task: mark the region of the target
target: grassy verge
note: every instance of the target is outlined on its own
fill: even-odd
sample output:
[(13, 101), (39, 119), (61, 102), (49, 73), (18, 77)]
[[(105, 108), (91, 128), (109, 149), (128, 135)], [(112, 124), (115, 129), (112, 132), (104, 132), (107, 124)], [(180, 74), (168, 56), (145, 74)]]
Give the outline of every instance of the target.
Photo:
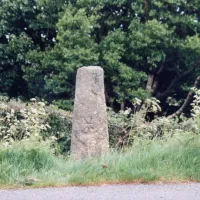
[(100, 158), (89, 159), (82, 161), (74, 161), (69, 158), (58, 157), (54, 156), (48, 148), (37, 144), (30, 144), (22, 145), (21, 143), (15, 144), (12, 148), (0, 149), (0, 188), (9, 187), (13, 187), (34, 186), (32, 187), (49, 186), (76, 185), (84, 185), (123, 182), (150, 182), (161, 181), (165, 182), (178, 181), (200, 181), (200, 137), (190, 133), (178, 135), (166, 141), (161, 140), (145, 141), (139, 140), (135, 143), (134, 147), (126, 149), (121, 152), (114, 151), (107, 155)]

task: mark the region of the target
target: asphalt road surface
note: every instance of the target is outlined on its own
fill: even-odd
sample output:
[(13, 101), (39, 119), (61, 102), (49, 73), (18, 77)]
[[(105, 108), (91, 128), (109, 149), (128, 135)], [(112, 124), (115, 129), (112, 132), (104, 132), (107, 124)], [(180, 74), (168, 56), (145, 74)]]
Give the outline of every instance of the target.
[(28, 189), (6, 190), (0, 190), (0, 200), (200, 200), (200, 183), (193, 183), (189, 184), (153, 184), (149, 185), (145, 184), (139, 184), (117, 185), (90, 186), (88, 187), (76, 187), (54, 188)]

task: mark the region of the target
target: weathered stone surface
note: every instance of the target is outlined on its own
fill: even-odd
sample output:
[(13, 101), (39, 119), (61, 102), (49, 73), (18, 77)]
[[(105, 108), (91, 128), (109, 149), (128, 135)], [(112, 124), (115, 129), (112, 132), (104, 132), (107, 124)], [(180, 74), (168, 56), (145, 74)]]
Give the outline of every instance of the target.
[(71, 155), (76, 159), (80, 159), (91, 156), (98, 156), (105, 153), (109, 151), (109, 141), (107, 121), (107, 117), (105, 100), (104, 87), (104, 73), (102, 67), (92, 66), (87, 67), (83, 67), (78, 69), (76, 79), (76, 87), (74, 108), (73, 115), (72, 135), (71, 142)]

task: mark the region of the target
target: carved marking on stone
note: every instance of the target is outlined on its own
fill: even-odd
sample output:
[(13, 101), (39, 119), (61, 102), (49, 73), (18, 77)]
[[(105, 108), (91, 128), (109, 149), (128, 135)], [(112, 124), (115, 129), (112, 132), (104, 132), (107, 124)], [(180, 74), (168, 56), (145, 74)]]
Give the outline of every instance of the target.
[(99, 86), (100, 80), (101, 75), (96, 72), (93, 72), (92, 74), (96, 85), (97, 83)]
[(92, 120), (92, 117), (89, 117), (84, 119), (85, 121), (85, 127), (83, 131), (83, 133), (91, 133), (95, 131), (95, 128), (92, 126), (94, 126), (92, 122), (93, 118)]
[(93, 124), (92, 121), (93, 120), (92, 117), (89, 117), (84, 119), (86, 124)]
[(80, 134), (76, 133), (74, 135), (76, 140), (80, 142), (81, 144), (85, 146), (86, 145), (86, 141), (84, 140), (83, 139)]
[(97, 71), (93, 71), (92, 74), (93, 82), (94, 80), (92, 87), (92, 91), (94, 94), (100, 96), (103, 100), (102, 96), (102, 92), (103, 86), (101, 79), (101, 74)]

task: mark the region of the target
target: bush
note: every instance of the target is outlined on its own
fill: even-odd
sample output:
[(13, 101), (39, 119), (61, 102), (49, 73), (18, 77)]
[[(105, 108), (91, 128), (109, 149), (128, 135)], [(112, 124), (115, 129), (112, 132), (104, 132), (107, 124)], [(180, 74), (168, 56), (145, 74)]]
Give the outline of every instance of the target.
[(135, 120), (134, 115), (130, 113), (130, 109), (129, 109), (125, 111), (121, 111), (118, 113), (116, 113), (110, 109), (108, 111), (108, 124), (109, 138), (110, 146), (113, 148), (117, 148), (125, 146), (132, 142), (130, 140), (130, 135), (131, 131), (135, 126)]
[(35, 99), (32, 99), (32, 102), (28, 104), (24, 104), (20, 102), (10, 101), (8, 103), (4, 102), (3, 101), (0, 105), (1, 109), (0, 118), (0, 140), (4, 142), (4, 145), (11, 145), (13, 141), (20, 140), (26, 140), (31, 138), (35, 138), (41, 139), (41, 137), (40, 133), (43, 131), (47, 131), (50, 127), (48, 123), (47, 122), (48, 115), (46, 112), (45, 108), (45, 104), (42, 102), (36, 102)]
[(2, 141), (4, 146), (12, 145), (13, 141), (26, 140), (38, 140), (38, 141), (51, 139), (54, 143), (54, 146), (56, 146), (59, 153), (64, 153), (69, 151), (70, 145), (71, 129), (72, 125), (71, 118), (71, 113), (66, 111), (57, 109), (55, 106), (46, 106), (44, 102), (37, 102), (36, 99), (32, 99), (32, 102), (24, 103), (20, 101), (12, 100), (8, 101), (7, 99), (2, 97), (2, 100), (0, 104), (0, 141)]
[(58, 153), (65, 154), (69, 152), (70, 148), (71, 139), (72, 125), (72, 117), (70, 112), (67, 112), (63, 110), (58, 109), (54, 106), (50, 106), (46, 108), (48, 115), (48, 119), (47, 121), (51, 128), (47, 131), (43, 132), (43, 135), (45, 138), (52, 137), (56, 138), (57, 144), (56, 146)]
[[(52, 143), (58, 154), (68, 154), (70, 147), (70, 143), (72, 128), (72, 118), (71, 113), (57, 108), (58, 107), (52, 105), (46, 106), (44, 102), (38, 102), (34, 99), (28, 103), (24, 103), (12, 100), (9, 101), (5, 98), (1, 98), (0, 109), (0, 141), (3, 141), (3, 145), (10, 145), (17, 140), (29, 140), (33, 138), (40, 141), (43, 140), (52, 140)], [(189, 119), (185, 118), (177, 119), (158, 118), (150, 122), (146, 122), (142, 124), (138, 125), (136, 121), (137, 113), (131, 113), (134, 112), (130, 109), (116, 113), (110, 109), (108, 109), (108, 123), (110, 147), (113, 148), (121, 148), (127, 146), (131, 146), (136, 138), (148, 140), (157, 139), (164, 139), (167, 137), (172, 137), (174, 133), (181, 132), (190, 132), (198, 134), (200, 126), (199, 120), (200, 118), (196, 111), (194, 117)], [(197, 103), (195, 103), (195, 108), (197, 107)]]

